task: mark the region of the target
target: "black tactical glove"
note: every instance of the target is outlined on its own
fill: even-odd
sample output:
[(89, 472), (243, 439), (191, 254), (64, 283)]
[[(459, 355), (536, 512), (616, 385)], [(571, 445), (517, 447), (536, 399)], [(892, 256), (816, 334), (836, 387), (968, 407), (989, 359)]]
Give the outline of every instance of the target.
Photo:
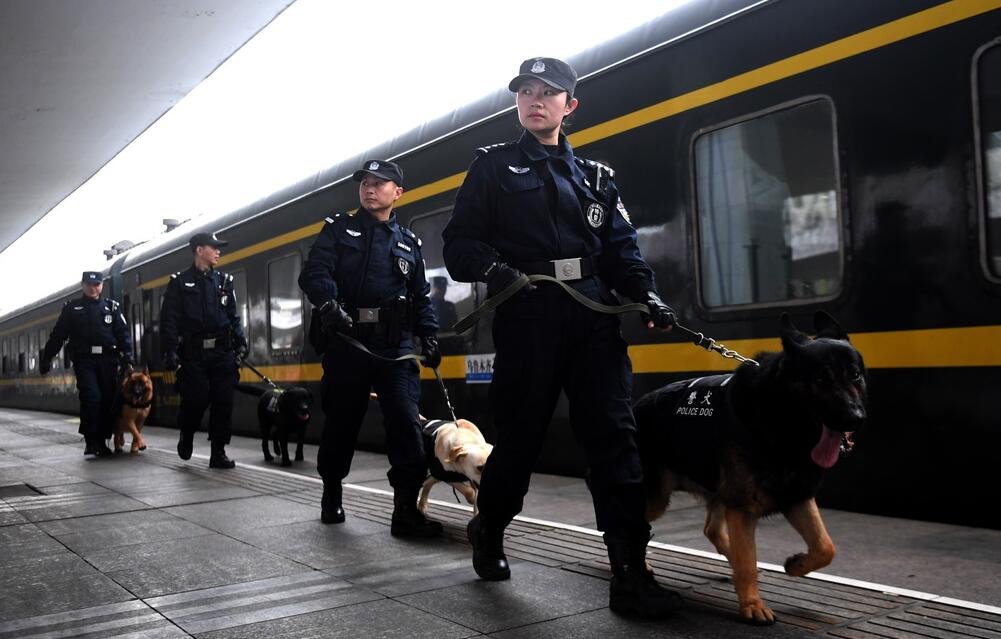
[(442, 358), (437, 339), (434, 335), (422, 338), (421, 354), (423, 358), (422, 363), (425, 367), (435, 369), (440, 365)]
[(350, 330), (353, 325), (353, 321), (349, 314), (336, 301), (328, 301), (319, 308), (321, 315), (321, 324), (323, 332), (329, 337), (334, 335), (335, 333)]
[(163, 360), (164, 370), (171, 372), (176, 371), (180, 366), (179, 358), (176, 352), (171, 351), (164, 354)]
[[(491, 297), (504, 290), (521, 277), (521, 272), (501, 262), (493, 262), (486, 270), (483, 275), (487, 284), (487, 289), (488, 297)], [(535, 286), (529, 282), (520, 292), (525, 292), (534, 290)]]
[(646, 304), (649, 309), (647, 313), (642, 313), (643, 320), (650, 327), (655, 327), (664, 330), (670, 330), (675, 324), (675, 313), (669, 306), (664, 303), (656, 292), (652, 291), (647, 291), (637, 300), (641, 303)]
[(39, 371), (41, 375), (45, 375), (52, 370), (52, 365), (50, 359), (42, 359), (39, 363)]
[(248, 354), (248, 349), (246, 344), (240, 344), (236, 346), (234, 353), (238, 365), (242, 365)]

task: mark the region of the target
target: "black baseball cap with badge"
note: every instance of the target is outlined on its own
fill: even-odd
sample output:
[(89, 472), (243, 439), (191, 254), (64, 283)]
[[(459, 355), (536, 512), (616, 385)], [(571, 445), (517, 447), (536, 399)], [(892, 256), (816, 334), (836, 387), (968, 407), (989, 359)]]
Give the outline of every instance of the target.
[(214, 233), (198, 233), (189, 238), (189, 246), (192, 250), (200, 246), (210, 246), (216, 248), (224, 247), (228, 245), (228, 241), (218, 239)]
[(354, 180), (360, 182), (365, 176), (369, 174), (381, 179), (394, 182), (399, 187), (403, 187), (403, 173), (399, 165), (391, 161), (373, 159), (365, 161), (361, 169), (354, 172), (353, 177)]
[(578, 77), (576, 71), (567, 63), (559, 59), (542, 57), (536, 57), (524, 61), (519, 68), (519, 74), (509, 82), (509, 90), (517, 93), (522, 82), (527, 79), (537, 79), (554, 88), (567, 92), (569, 96), (573, 97)]
[(85, 271), (82, 274), (82, 283), (103, 283), (103, 276), (101, 272)]

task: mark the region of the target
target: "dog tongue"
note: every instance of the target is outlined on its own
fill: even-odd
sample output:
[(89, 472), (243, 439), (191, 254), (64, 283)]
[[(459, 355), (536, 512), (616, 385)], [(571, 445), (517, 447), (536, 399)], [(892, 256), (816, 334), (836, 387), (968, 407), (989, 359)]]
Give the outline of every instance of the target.
[(841, 433), (829, 429), (826, 425), (822, 425), (823, 431), (820, 439), (811, 452), (811, 459), (819, 466), (826, 469), (832, 467), (838, 460), (840, 453)]

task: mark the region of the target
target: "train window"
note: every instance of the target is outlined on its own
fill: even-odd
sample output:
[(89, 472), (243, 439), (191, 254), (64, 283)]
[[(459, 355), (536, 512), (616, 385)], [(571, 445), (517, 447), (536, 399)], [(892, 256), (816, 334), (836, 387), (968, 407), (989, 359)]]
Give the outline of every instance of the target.
[(302, 297), (297, 282), (301, 266), (301, 257), (296, 254), (273, 261), (268, 264), (269, 315), (270, 344), (271, 350), (300, 350), (303, 342), (302, 317)]
[(44, 329), (38, 330), (38, 342), (36, 352), (38, 357), (39, 365), (42, 357), (42, 350), (43, 350), (47, 340), (47, 333)]
[(707, 307), (810, 301), (835, 296), (841, 287), (843, 242), (839, 215), (837, 170), (833, 105), (825, 98), (780, 108), (697, 135), (694, 144), (697, 208), (698, 266), (701, 299)]
[(37, 366), (38, 343), (36, 334), (33, 333), (28, 335), (28, 361), (27, 368), (30, 372), (36, 370)]
[(244, 333), (249, 345), (251, 341), (249, 329), (249, 305), (247, 283), (246, 272), (241, 270), (232, 273), (234, 280), (234, 289), (238, 306), (236, 307), (241, 318), (241, 323)]
[(442, 232), (450, 217), (451, 209), (449, 208), (415, 218), (411, 223), (412, 230), (422, 240), (421, 251), (425, 262), (427, 279), (431, 285), (431, 298), (437, 314), (439, 326), (439, 334), (450, 335), (455, 334), (451, 329), (458, 319), (473, 311), (475, 304), (472, 284), (457, 282), (451, 279), (444, 265)]
[(132, 340), (133, 344), (133, 356), (135, 362), (140, 362), (142, 355), (142, 344), (144, 329), (142, 321), (142, 311), (139, 303), (133, 303), (131, 313)]
[(0, 349), (2, 349), (2, 355), (0, 355), (0, 373), (6, 375), (9, 371), (9, 345), (8, 340), (4, 339), (0, 344)]
[(1001, 277), (1001, 48), (995, 44), (983, 50), (979, 56), (976, 68), (976, 88), (979, 99), (979, 137), (985, 206), (982, 242), (988, 272), (995, 277)]
[(22, 373), (27, 371), (27, 358), (26, 354), (28, 349), (27, 339), (24, 334), (18, 336), (18, 372)]

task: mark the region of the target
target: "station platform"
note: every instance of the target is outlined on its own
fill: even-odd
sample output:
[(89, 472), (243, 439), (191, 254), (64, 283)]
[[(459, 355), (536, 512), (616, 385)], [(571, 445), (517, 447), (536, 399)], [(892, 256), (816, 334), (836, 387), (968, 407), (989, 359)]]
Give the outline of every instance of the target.
[(315, 473), (315, 447), (292, 470), (264, 464), (258, 440), (237, 437), (227, 450), (239, 465), (232, 471), (210, 470), (207, 464), (208, 443), (199, 434), (191, 461), (175, 456), (176, 430), (147, 428), (148, 450), (137, 456), (84, 457), (76, 419), (63, 415), (0, 408), (0, 639), (54, 637), (221, 638), (384, 637), (418, 638), (675, 637), (968, 637), (1001, 639), (1001, 532), (828, 511), (823, 514), (840, 553), (829, 569), (803, 579), (784, 576), (777, 564), (803, 546), (782, 518), (762, 522), (758, 535), (761, 591), (780, 619), (773, 627), (751, 627), (737, 620), (729, 567), (701, 537), (703, 510), (693, 502), (679, 501), (657, 525), (648, 557), (662, 583), (681, 592), (688, 605), (672, 619), (653, 622), (621, 618), (607, 609), (609, 567), (582, 480), (536, 475), (524, 514), (507, 530), (506, 549), (512, 564), (512, 580), (496, 583), (481, 582), (472, 571), (464, 527), (471, 513), (444, 485), (436, 486), (429, 515), (445, 524), (446, 536), (433, 540), (399, 540), (388, 534), (392, 500), (385, 478), (385, 456), (359, 452), (344, 492), (347, 523), (327, 527), (318, 520), (321, 485)]

